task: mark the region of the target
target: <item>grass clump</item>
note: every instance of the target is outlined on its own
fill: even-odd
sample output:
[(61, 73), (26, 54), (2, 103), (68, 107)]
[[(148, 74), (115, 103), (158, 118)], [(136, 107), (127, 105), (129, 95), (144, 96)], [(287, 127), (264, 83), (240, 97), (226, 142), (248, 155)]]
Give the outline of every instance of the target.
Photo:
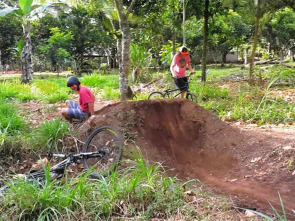
[(3, 100), (11, 99), (16, 98), (22, 101), (26, 101), (30, 100), (37, 99), (38, 95), (41, 92), (36, 89), (30, 85), (26, 84), (21, 84), (20, 80), (18, 79), (17, 81), (16, 79), (12, 81), (7, 80), (0, 83), (0, 98)]
[(31, 138), (34, 144), (34, 146), (43, 147), (48, 147), (46, 148), (50, 150), (53, 148), (57, 149), (58, 143), (61, 142), (61, 138), (65, 135), (70, 133), (69, 128), (69, 124), (59, 118), (56, 119), (48, 121), (44, 121), (39, 127), (38, 129), (35, 129), (32, 133), (33, 136)]
[(16, 107), (11, 104), (7, 103), (3, 103), (5, 104), (0, 104), (0, 154), (1, 160), (6, 160), (12, 158), (16, 158), (15, 160), (19, 159), (20, 155), (21, 157), (22, 148), (25, 144), (22, 134), (25, 133), (26, 128), (26, 124), (25, 123), (18, 114), (16, 108)]
[(5, 104), (0, 104), (0, 129), (1, 133), (7, 133), (11, 135), (16, 133), (24, 129), (25, 125), (25, 123), (18, 115), (16, 109), (12, 104), (6, 103), (7, 104), (3, 103)]

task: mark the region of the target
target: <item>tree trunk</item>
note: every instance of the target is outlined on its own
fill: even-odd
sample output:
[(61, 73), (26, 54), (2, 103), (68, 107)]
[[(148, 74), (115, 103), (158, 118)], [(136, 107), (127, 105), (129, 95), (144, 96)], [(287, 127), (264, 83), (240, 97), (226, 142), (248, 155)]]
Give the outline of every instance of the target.
[(32, 50), (30, 32), (30, 23), (29, 21), (25, 21), (23, 25), (23, 37), (24, 45), (21, 54), (21, 59), (22, 77), (22, 83), (29, 83), (32, 79), (33, 72), (32, 63)]
[(120, 73), (120, 88), (121, 100), (124, 101), (128, 99), (127, 92), (128, 94), (128, 80), (130, 61), (130, 32), (129, 25), (127, 21), (121, 21), (120, 23), (122, 34), (122, 73)]
[(117, 41), (117, 59), (119, 66), (119, 73), (123, 72), (122, 71), (122, 54), (121, 50), (122, 48), (122, 43), (121, 45), (122, 41), (121, 38), (118, 38)]
[(221, 67), (224, 67), (226, 62), (226, 57), (227, 53), (223, 53), (222, 56), (222, 62)]
[(250, 66), (249, 71), (249, 83), (252, 84), (254, 83), (254, 75), (253, 77), (254, 69), (254, 60), (257, 46), (258, 36), (259, 29), (260, 11), (260, 0), (257, 0), (257, 7), (256, 16), (255, 29), (253, 45), (251, 56)]
[(83, 57), (79, 55), (75, 57), (77, 58), (75, 60), (76, 64), (76, 74), (79, 76), (83, 75), (82, 74), (83, 59)]
[(204, 33), (203, 44), (202, 61), (202, 82), (206, 82), (206, 71), (207, 53), (207, 49), (208, 35), (209, 27), (208, 29), (209, 12), (209, 0), (205, 0), (205, 4), (204, 19)]
[(128, 80), (130, 61), (130, 29), (128, 19), (128, 17), (135, 3), (135, 0), (132, 1), (126, 13), (123, 4), (123, 0), (115, 0), (117, 11), (118, 9), (119, 21), (119, 25), (122, 32), (121, 54), (120, 59), (121, 59), (120, 70), (120, 76), (119, 80), (120, 84), (120, 97), (121, 101), (125, 101), (129, 98), (128, 96), (130, 90), (131, 90), (128, 86)]
[(172, 44), (173, 50), (173, 54), (172, 58), (176, 53), (176, 32), (174, 28), (173, 29), (172, 38), (172, 42), (173, 46)]
[(244, 65), (247, 65), (248, 61), (247, 59), (248, 55), (248, 49), (244, 49)]

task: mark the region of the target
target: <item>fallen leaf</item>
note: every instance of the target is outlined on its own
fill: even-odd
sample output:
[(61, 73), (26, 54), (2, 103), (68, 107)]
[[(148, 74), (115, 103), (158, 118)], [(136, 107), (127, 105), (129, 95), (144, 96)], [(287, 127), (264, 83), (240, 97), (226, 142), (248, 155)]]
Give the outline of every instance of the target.
[(44, 158), (39, 160), (34, 164), (32, 166), (33, 171), (34, 170), (38, 170), (42, 169), (42, 165), (43, 165), (47, 166), (48, 162), (48, 159), (46, 158)]
[(13, 177), (16, 178), (25, 178), (27, 176), (24, 174), (17, 174)]
[(266, 175), (268, 173), (261, 171), (254, 171), (257, 175), (262, 176)]
[(252, 175), (245, 175), (244, 178), (248, 178), (252, 177)]
[(251, 161), (251, 163), (254, 163), (259, 161), (260, 159), (261, 161), (261, 157), (256, 157), (258, 158), (253, 158)]
[(290, 150), (295, 149), (291, 147), (293, 146), (285, 146), (284, 145), (283, 150)]
[(257, 215), (251, 211), (247, 210), (245, 213), (245, 217), (256, 217)]

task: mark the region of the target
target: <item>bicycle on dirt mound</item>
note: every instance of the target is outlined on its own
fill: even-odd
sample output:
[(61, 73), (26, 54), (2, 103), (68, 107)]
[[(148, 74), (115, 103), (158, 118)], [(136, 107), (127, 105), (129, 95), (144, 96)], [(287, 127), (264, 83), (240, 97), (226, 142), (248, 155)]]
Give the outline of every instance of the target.
[(167, 89), (161, 92), (159, 91), (155, 91), (151, 93), (148, 97), (149, 100), (155, 99), (172, 98), (178, 97), (181, 93), (181, 89), (186, 89), (186, 94), (185, 98), (192, 101), (197, 102), (197, 96), (190, 92), (189, 89), (189, 83), (191, 79), (191, 75), (192, 75), (191, 73), (188, 77), (187, 75), (187, 82), (186, 82), (184, 87), (180, 88), (172, 89)]
[[(74, 164), (83, 164), (84, 172), (89, 172), (88, 176), (89, 178), (98, 179), (109, 174), (112, 171), (116, 169), (122, 157), (122, 151), (123, 141), (122, 137), (119, 132), (115, 129), (109, 126), (102, 126), (91, 133), (88, 138), (86, 142), (84, 147), (83, 152), (74, 154), (61, 154), (49, 153), (47, 157), (51, 159), (54, 157), (63, 159), (62, 161), (48, 169), (50, 176), (50, 180), (58, 179), (64, 176), (67, 168)], [(28, 175), (24, 178), (30, 182), (36, 180), (41, 183), (44, 183), (46, 179), (46, 169), (44, 170), (30, 171)], [(0, 196), (4, 194), (1, 193), (6, 189), (10, 187), (4, 186), (0, 188)]]

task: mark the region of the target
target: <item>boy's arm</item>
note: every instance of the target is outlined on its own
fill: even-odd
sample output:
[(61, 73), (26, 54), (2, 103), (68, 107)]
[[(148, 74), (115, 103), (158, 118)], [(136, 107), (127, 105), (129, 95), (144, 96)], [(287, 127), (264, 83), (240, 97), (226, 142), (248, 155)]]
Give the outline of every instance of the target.
[(88, 103), (89, 111), (90, 114), (93, 115), (94, 115), (94, 102), (90, 102), (92, 103)]
[(194, 71), (191, 66), (191, 63), (189, 63), (188, 66), (188, 68), (192, 75), (193, 73), (194, 75)]
[(172, 74), (173, 79), (175, 77), (176, 77), (174, 70), (174, 66), (176, 66), (176, 54), (173, 58), (173, 60), (170, 67), (170, 70)]

